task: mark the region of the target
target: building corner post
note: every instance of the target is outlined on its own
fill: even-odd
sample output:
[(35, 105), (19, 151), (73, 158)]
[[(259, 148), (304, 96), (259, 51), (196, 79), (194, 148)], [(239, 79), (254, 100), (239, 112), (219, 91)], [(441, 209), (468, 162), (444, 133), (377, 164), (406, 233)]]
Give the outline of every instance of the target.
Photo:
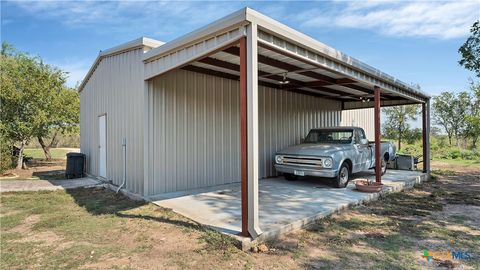
[(259, 226), (259, 152), (259, 138), (258, 115), (258, 68), (257, 27), (257, 23), (251, 23), (247, 26), (246, 49), (247, 97), (247, 129), (248, 151), (248, 216), (248, 232), (252, 238), (256, 238), (262, 233)]
[(147, 199), (150, 194), (149, 187), (149, 147), (150, 123), (149, 118), (150, 120), (149, 105), (149, 84), (147, 80), (144, 81), (143, 98), (143, 183), (143, 197)]

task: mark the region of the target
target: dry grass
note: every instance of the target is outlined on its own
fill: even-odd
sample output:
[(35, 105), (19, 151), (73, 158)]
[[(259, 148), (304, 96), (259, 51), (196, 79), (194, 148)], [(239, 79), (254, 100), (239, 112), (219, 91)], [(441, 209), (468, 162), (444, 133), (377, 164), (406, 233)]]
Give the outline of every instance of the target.
[[(462, 267), (466, 269), (480, 269), (480, 184), (479, 171), (463, 168), (454, 173), (455, 167), (448, 167), (436, 174), (434, 179), (410, 191), (390, 195), (368, 205), (358, 206), (328, 218), (322, 219), (308, 229), (289, 234), (275, 241), (268, 243), (269, 251), (265, 253), (244, 252), (235, 247), (231, 239), (209, 230), (171, 211), (148, 203), (134, 202), (105, 189), (78, 189), (67, 191), (16, 193), (2, 194), (0, 209), (1, 235), (1, 269), (48, 269), (52, 268), (71, 269), (80, 268), (97, 269), (101, 268), (138, 269), (251, 269), (363, 269), (367, 268), (384, 269), (417, 269), (429, 267)], [(429, 264), (421, 256), (424, 249), (435, 250), (461, 250), (471, 252), (475, 257), (469, 260), (435, 260)]]

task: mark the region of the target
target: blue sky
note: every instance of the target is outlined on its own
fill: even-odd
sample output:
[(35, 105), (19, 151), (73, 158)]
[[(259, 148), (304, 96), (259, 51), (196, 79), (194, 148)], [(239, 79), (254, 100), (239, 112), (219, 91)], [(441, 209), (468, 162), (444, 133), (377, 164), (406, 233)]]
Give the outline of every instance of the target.
[(178, 1), (174, 2), (158, 1), (112, 1), (40, 1), (36, 2), (18, 1), (1, 1), (1, 39), (14, 45), (19, 49), (42, 57), (47, 63), (55, 65), (71, 73), (68, 83), (71, 87), (84, 76), (99, 51), (139, 37), (145, 36), (167, 42), (239, 9), (248, 6), (288, 25), (408, 83), (418, 83), (424, 91), (435, 94), (445, 90), (458, 91), (468, 89), (468, 78), (476, 77), (458, 65), (459, 55), (457, 51), (468, 35), (470, 26), (480, 17), (480, 0), (472, 1), (429, 2), (425, 1), (406, 2), (364, 1), (351, 2), (341, 1), (302, 2), (298, 1), (283, 2), (249, 1)]

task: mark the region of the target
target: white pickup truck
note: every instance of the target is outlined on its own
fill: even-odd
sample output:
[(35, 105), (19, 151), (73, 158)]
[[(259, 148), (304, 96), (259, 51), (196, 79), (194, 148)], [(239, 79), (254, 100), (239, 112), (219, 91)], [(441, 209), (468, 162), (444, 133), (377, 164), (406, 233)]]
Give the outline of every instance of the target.
[[(334, 186), (339, 188), (346, 187), (350, 178), (351, 174), (371, 169), (375, 167), (375, 148), (374, 143), (367, 141), (363, 128), (357, 127), (332, 127), (326, 128), (311, 129), (303, 143), (297, 145), (288, 147), (277, 152), (275, 156), (275, 167), (277, 171), (282, 173), (287, 180), (295, 180), (299, 176), (313, 176), (333, 178), (333, 182)], [(396, 157), (396, 150), (395, 145), (390, 142), (381, 142), (382, 169), (382, 175), (387, 171), (386, 163)]]

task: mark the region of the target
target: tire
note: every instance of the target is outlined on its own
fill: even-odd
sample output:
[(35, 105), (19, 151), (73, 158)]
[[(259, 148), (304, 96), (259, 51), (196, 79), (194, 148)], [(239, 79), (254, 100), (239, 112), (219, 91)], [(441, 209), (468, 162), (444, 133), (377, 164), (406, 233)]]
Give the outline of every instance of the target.
[(288, 173), (284, 173), (284, 176), (286, 180), (290, 181), (294, 181), (298, 179), (298, 176)]
[[(382, 164), (381, 173), (382, 176), (385, 175), (385, 174), (387, 170), (387, 161), (384, 159), (382, 159), (382, 163), (380, 164)], [(374, 168), (375, 173), (376, 172), (376, 168)]]
[(347, 185), (350, 179), (350, 168), (348, 164), (349, 163), (344, 162), (341, 166), (338, 175), (333, 179), (333, 183), (334, 187), (339, 188), (345, 188)]

